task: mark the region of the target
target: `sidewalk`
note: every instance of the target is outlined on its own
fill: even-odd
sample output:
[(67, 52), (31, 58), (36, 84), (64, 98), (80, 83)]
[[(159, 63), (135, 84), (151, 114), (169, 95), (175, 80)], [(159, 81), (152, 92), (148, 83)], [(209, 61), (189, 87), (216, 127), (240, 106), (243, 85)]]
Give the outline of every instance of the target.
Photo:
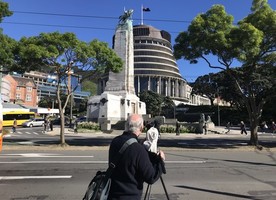
[[(215, 128), (208, 131), (208, 134), (190, 133), (182, 133), (178, 136), (174, 133), (161, 133), (161, 139), (168, 139), (179, 138), (177, 139), (186, 138), (218, 138), (222, 135), (225, 137), (231, 137), (239, 135), (243, 136), (240, 134), (240, 130), (236, 130), (234, 129), (230, 130), (230, 132), (226, 134), (225, 132), (227, 131), (225, 128), (221, 127), (215, 127)], [(94, 132), (84, 132), (74, 133), (72, 129), (71, 131), (69, 128), (65, 128), (65, 136), (78, 136), (91, 137), (95, 138), (100, 137), (113, 138), (123, 133), (123, 130), (113, 130), (109, 132), (98, 131)], [(47, 134), (52, 135), (60, 135), (60, 129), (59, 127), (55, 127), (53, 131), (49, 132), (45, 133)], [(145, 137), (147, 133), (142, 133), (140, 137)]]

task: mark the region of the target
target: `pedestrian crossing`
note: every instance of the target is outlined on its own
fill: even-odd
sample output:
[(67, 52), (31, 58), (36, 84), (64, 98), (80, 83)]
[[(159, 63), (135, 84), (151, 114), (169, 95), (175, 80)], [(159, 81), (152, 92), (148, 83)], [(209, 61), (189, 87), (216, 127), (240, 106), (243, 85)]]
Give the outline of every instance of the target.
[(7, 137), (12, 137), (27, 136), (36, 136), (45, 135), (45, 134), (43, 130), (27, 131), (23, 131), (19, 130), (21, 131), (17, 131), (14, 133), (10, 133), (4, 136)]

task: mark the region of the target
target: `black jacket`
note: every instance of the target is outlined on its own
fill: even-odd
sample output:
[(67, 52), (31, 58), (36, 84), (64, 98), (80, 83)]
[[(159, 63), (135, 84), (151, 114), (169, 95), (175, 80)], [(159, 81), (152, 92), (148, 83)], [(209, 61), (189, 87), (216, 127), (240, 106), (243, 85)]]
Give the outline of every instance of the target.
[[(162, 172), (161, 159), (155, 154), (149, 155), (144, 146), (137, 142), (129, 146), (123, 154), (111, 176), (112, 180), (111, 187), (108, 199), (111, 200), (140, 200), (142, 196), (143, 188), (143, 183), (153, 184), (161, 176)], [(123, 134), (114, 138), (111, 143), (109, 151), (109, 163), (117, 155), (119, 150), (125, 141), (131, 138), (137, 138), (135, 134), (124, 132)]]

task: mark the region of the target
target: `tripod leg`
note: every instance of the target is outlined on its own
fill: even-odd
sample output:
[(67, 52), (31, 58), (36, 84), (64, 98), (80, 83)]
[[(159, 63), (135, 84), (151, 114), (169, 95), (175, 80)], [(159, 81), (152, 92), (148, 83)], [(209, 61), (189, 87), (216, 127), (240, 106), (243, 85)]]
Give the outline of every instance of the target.
[(151, 186), (152, 185), (148, 184), (145, 195), (144, 200), (148, 200), (147, 199), (149, 200), (151, 190)]
[(169, 196), (166, 188), (163, 180), (162, 176), (160, 176), (160, 179), (162, 183), (164, 189), (167, 199), (168, 200), (169, 200)]

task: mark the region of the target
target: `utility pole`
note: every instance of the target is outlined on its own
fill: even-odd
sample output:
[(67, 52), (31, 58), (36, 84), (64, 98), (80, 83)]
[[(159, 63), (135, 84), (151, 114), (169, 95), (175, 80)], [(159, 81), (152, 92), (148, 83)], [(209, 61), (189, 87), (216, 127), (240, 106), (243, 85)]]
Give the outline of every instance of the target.
[(219, 92), (219, 88), (217, 88), (217, 107), (218, 111), (217, 109), (218, 115), (218, 126), (220, 126), (220, 109), (219, 105), (220, 101)]
[(72, 73), (73, 75), (72, 66), (74, 62), (72, 61), (71, 60), (68, 66), (68, 73), (67, 71), (68, 77), (68, 95), (72, 95), (70, 97), (70, 127), (72, 127), (72, 123), (73, 113), (72, 114), (73, 106), (73, 100), (72, 96), (73, 98), (72, 90), (71, 77)]

